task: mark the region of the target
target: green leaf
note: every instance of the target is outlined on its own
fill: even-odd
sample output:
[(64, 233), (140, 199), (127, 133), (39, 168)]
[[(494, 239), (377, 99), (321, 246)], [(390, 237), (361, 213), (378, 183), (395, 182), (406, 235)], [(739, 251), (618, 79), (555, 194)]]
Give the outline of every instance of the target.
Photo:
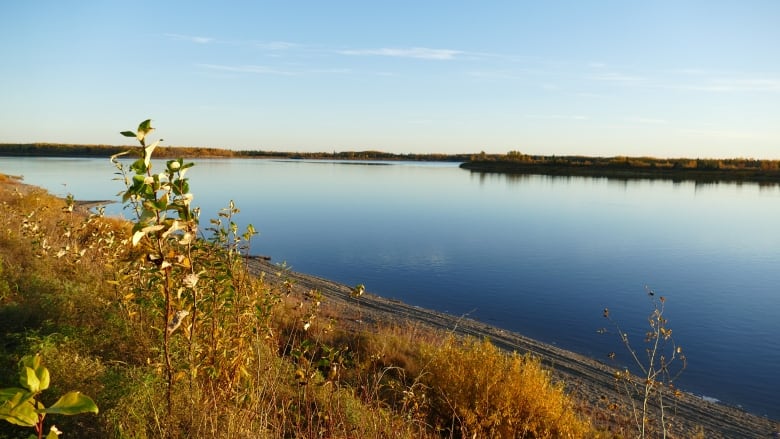
[[(3, 419), (13, 424), (28, 427), (35, 426), (38, 421), (38, 415), (35, 410), (33, 403), (33, 393), (24, 392), (22, 389), (17, 389), (18, 391), (10, 398), (0, 404), (0, 419)], [(13, 389), (2, 389), (5, 391)]]
[(136, 137), (136, 133), (131, 131), (124, 131), (120, 133), (120, 134), (127, 137)]
[(147, 119), (139, 124), (138, 129), (136, 135), (139, 141), (143, 142), (147, 134), (155, 129), (151, 126), (151, 119)]
[(38, 377), (35, 372), (35, 370), (27, 366), (23, 366), (20, 372), (20, 384), (31, 392), (36, 393), (40, 391), (40, 381)]
[(35, 369), (35, 373), (40, 382), (39, 387), (39, 391), (42, 391), (48, 389), (50, 384), (50, 374), (47, 368), (42, 365)]
[(0, 405), (11, 399), (18, 393), (26, 393), (26, 389), (16, 388), (5, 388), (0, 390)]
[(147, 168), (145, 164), (144, 159), (140, 158), (132, 163), (129, 168), (133, 171), (136, 172), (137, 175), (141, 175), (146, 173)]
[(41, 365), (42, 361), (40, 354), (36, 354), (34, 355), (29, 355), (25, 356), (20, 360), (19, 365), (28, 367), (33, 369), (37, 369)]
[(147, 119), (139, 124), (138, 128), (138, 132), (141, 133), (146, 133), (154, 129), (154, 128), (151, 127), (151, 119)]
[(94, 401), (89, 397), (77, 391), (72, 391), (64, 395), (49, 408), (37, 411), (40, 413), (53, 414), (74, 415), (87, 412), (98, 413), (98, 408)]

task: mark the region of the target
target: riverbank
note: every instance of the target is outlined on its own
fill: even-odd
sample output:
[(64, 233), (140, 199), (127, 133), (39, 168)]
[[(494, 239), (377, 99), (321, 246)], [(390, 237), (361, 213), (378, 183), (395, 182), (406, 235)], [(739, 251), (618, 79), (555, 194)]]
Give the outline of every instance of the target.
[[(536, 355), (551, 368), (555, 377), (565, 383), (568, 392), (584, 401), (588, 402), (590, 410), (609, 412), (610, 404), (620, 404), (626, 397), (617, 391), (614, 377), (615, 369), (596, 360), (464, 317), (454, 316), (415, 306), (367, 293), (358, 300), (352, 297), (350, 287), (322, 278), (292, 271), (283, 271), (275, 264), (261, 258), (251, 258), (249, 262), (250, 273), (263, 276), (270, 283), (280, 283), (286, 280), (292, 281), (295, 293), (303, 295), (307, 291), (314, 289), (320, 291), (326, 299), (324, 307), (330, 318), (338, 321), (341, 327), (353, 331), (370, 331), (378, 325), (409, 324), (420, 324), (437, 330), (450, 331), (456, 334), (490, 339), (492, 343), (506, 350)], [(706, 438), (746, 438), (777, 437), (780, 423), (747, 413), (739, 409), (707, 401), (694, 395), (683, 393), (669, 410), (676, 431), (684, 432), (686, 438), (701, 428)]]
[[(589, 404), (582, 416), (605, 419), (615, 415), (609, 411), (609, 406), (623, 402), (625, 397), (616, 391), (613, 376), (614, 370), (603, 363), (488, 325), (466, 318), (454, 316), (416, 307), (397, 301), (366, 294), (358, 300), (351, 297), (352, 288), (325, 279), (300, 273), (286, 272), (279, 276), (280, 269), (272, 263), (252, 259), (250, 266), (252, 273), (263, 276), (270, 283), (278, 283), (288, 279), (294, 282), (296, 294), (304, 295), (308, 290), (317, 289), (325, 296), (321, 317), (338, 321), (337, 328), (369, 334), (384, 325), (419, 325), (463, 335), (470, 335), (480, 338), (488, 338), (496, 345), (504, 349), (524, 353), (529, 352), (541, 358), (552, 370), (556, 379), (564, 383), (569, 393)], [(682, 432), (678, 437), (690, 437), (701, 427), (705, 437), (741, 438), (772, 437), (776, 432), (777, 422), (751, 415), (737, 409), (707, 402), (692, 395), (683, 395), (667, 413), (674, 423), (674, 432)], [(25, 192), (36, 188), (15, 183), (12, 192)], [(49, 212), (60, 212), (59, 207)]]
[(677, 181), (693, 181), (705, 183), (724, 182), (753, 182), (763, 184), (780, 184), (780, 169), (763, 169), (759, 167), (737, 168), (719, 167), (720, 160), (713, 164), (706, 160), (706, 167), (697, 165), (698, 160), (691, 160), (689, 167), (669, 165), (653, 165), (628, 161), (606, 164), (592, 164), (588, 160), (580, 161), (562, 159), (550, 161), (527, 162), (508, 160), (473, 160), (461, 164), (460, 168), (474, 172), (524, 175), (574, 176), (619, 179), (659, 179)]

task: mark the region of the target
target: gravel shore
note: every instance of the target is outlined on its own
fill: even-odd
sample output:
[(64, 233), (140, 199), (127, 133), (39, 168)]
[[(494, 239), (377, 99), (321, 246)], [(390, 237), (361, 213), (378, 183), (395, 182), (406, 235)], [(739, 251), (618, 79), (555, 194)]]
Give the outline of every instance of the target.
[[(536, 355), (551, 368), (556, 379), (563, 381), (571, 394), (589, 403), (595, 411), (614, 402), (625, 401), (625, 396), (616, 391), (614, 376), (616, 369), (593, 359), (464, 317), (454, 316), (380, 297), (367, 292), (360, 298), (359, 309), (355, 299), (349, 296), (352, 288), (326, 279), (291, 271), (282, 272), (278, 266), (261, 258), (249, 258), (250, 272), (255, 275), (265, 274), (265, 279), (272, 283), (287, 279), (293, 282), (298, 294), (313, 289), (320, 291), (326, 299), (324, 305), (341, 320), (343, 327), (358, 329), (362, 327), (370, 328), (377, 324), (390, 324), (417, 323), (458, 334), (490, 339), (496, 345), (506, 350)], [(675, 406), (667, 410), (680, 437), (687, 437), (699, 428), (706, 438), (779, 438), (780, 422), (753, 415), (736, 408), (710, 402), (690, 394), (684, 394), (675, 400)]]

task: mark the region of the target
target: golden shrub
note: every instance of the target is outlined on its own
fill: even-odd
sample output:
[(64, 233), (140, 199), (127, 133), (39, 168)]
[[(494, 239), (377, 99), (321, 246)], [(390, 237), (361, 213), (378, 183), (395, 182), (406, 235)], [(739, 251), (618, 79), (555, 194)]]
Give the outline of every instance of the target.
[(569, 397), (565, 394), (562, 385), (551, 380), (550, 372), (544, 369), (538, 359), (530, 355), (506, 354), (489, 342), (470, 339), (460, 342), (454, 338), (449, 338), (441, 347), (430, 352), (430, 362), (422, 380), (429, 387), (432, 424), (446, 429), (451, 427), (453, 433), (462, 437), (490, 437), (577, 438), (589, 436), (590, 427), (588, 423), (578, 418)]

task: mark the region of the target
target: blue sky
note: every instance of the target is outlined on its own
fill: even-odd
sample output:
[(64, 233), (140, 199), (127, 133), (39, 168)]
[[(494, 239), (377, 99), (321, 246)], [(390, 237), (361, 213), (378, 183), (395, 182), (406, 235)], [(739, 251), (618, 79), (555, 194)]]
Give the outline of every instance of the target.
[(456, 1), (318, 1), (314, 2), (90, 1), (28, 1), (5, 3), (0, 20), (0, 97), (0, 142), (128, 143), (118, 133), (151, 116), (164, 144), (292, 151), (334, 151), (374, 149), (392, 152), (503, 153), (512, 150), (538, 154), (780, 158), (780, 1)]

